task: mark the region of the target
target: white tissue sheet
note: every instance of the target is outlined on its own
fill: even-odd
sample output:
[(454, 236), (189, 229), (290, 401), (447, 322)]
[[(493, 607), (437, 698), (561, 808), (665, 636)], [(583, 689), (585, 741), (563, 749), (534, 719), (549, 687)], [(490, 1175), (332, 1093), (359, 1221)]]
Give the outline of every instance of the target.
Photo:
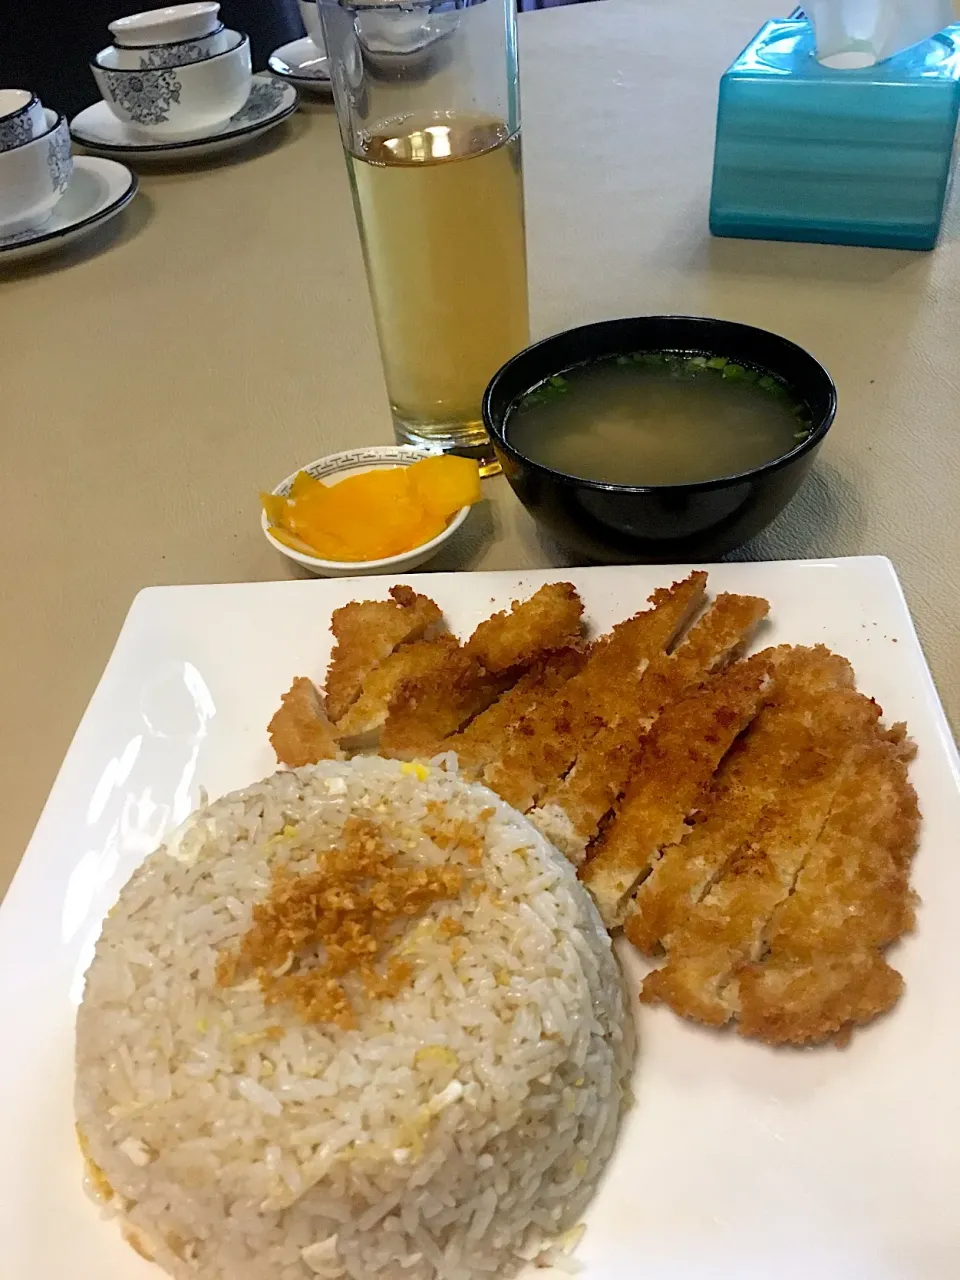
[(818, 60), (829, 66), (852, 69), (867, 66), (886, 59), (934, 35), (954, 20), (952, 0), (804, 0), (804, 10), (811, 19), (815, 30)]

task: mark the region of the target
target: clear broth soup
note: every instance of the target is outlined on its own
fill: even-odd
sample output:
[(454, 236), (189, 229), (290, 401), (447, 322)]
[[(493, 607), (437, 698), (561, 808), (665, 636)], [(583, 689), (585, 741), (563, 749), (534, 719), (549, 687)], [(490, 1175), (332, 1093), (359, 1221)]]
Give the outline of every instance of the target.
[(788, 453), (809, 436), (812, 426), (809, 411), (775, 376), (718, 357), (662, 352), (615, 356), (578, 366), (551, 378), (527, 394), (510, 410), (505, 433), (510, 444), (530, 460), (577, 478), (622, 485), (653, 486), (693, 483), (740, 474)]

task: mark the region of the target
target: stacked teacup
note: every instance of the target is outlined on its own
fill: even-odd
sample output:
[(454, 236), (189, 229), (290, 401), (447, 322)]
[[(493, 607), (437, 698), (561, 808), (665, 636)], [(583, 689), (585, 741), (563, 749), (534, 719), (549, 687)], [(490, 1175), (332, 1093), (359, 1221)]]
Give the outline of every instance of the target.
[(51, 216), (55, 206), (67, 188), (73, 167), (67, 121), (55, 112), (44, 108), (37, 97), (25, 89), (0, 89), (0, 238), (41, 227)]
[(219, 19), (219, 4), (212, 0), (199, 0), (122, 17), (108, 25), (116, 43), (98, 53), (91, 67), (104, 101), (123, 124), (144, 138), (173, 140), (212, 134), (245, 105), (251, 86), (251, 61), (249, 37), (225, 27)]
[(298, 5), (302, 21), (308, 35), (321, 54), (325, 51), (325, 43), (320, 15), (317, 0), (298, 0)]

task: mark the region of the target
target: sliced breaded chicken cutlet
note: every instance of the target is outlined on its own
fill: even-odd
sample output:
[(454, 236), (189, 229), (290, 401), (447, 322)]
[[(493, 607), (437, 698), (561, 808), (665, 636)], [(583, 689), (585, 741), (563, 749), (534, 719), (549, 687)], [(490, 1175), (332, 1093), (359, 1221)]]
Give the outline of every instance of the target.
[(289, 691), (282, 696), (281, 705), (268, 725), (268, 734), (279, 763), (295, 768), (315, 763), (322, 759), (338, 758), (341, 754), (334, 729), (326, 715), (320, 694), (313, 682), (305, 677), (296, 677)]
[(637, 675), (624, 674), (621, 683), (622, 702), (618, 713), (581, 747), (569, 772), (548, 789), (539, 806), (531, 812), (531, 819), (572, 861), (579, 863), (606, 815), (621, 796), (643, 750), (644, 737), (663, 710), (701, 684), (705, 678), (738, 657), (769, 610), (768, 602), (761, 598), (721, 594), (672, 653), (659, 652)]
[(670, 648), (703, 602), (707, 574), (698, 572), (667, 589), (658, 590), (650, 597), (651, 607), (622, 622), (591, 645), (584, 667), (553, 694), (538, 702), (505, 732), (501, 754), (484, 769), (484, 781), (504, 799), (522, 812), (528, 811), (567, 772), (586, 743), (623, 712), (623, 684), (642, 672), (652, 660)]
[(526, 670), (547, 651), (557, 650), (576, 643), (580, 640), (584, 605), (575, 587), (569, 582), (547, 583), (525, 602), (513, 601), (510, 610), (499, 611), (479, 624), (464, 646), (466, 653), (477, 660), (486, 671), (497, 673), (517, 669)]
[(881, 950), (912, 926), (914, 906), (908, 875), (917, 836), (918, 810), (905, 770), (910, 748), (901, 729), (883, 730), (878, 706), (855, 689), (851, 665), (827, 650), (783, 648), (774, 652), (773, 687), (767, 702), (725, 759), (699, 807), (694, 825), (661, 852), (626, 909), (624, 933), (644, 954), (665, 953), (665, 962), (643, 980), (642, 1001), (666, 1004), (682, 1016), (717, 1027), (737, 1019), (739, 1033), (775, 1043), (813, 1043), (841, 1035), (893, 1005), (903, 984), (884, 959)]
[(582, 635), (582, 603), (571, 583), (552, 583), (479, 624), (465, 643), (443, 631), (440, 608), (408, 587), (393, 588), (390, 600), (353, 603), (335, 612), (332, 627), (337, 641), (328, 677), (327, 705), (310, 679), (297, 678), (268, 727), (279, 760), (294, 767), (377, 744), (382, 753), (407, 758), (456, 751), (464, 775), (482, 779), (533, 820), (575, 862), (609, 929), (623, 926), (625, 937), (658, 965), (644, 980), (640, 999), (712, 1026), (735, 1025), (740, 1034), (778, 1045), (844, 1041), (853, 1028), (892, 1008), (904, 986), (884, 951), (914, 924), (915, 898), (909, 883), (920, 815), (906, 769), (914, 751), (903, 726), (882, 727), (879, 706), (857, 691), (849, 662), (826, 649), (782, 646), (739, 659), (767, 610), (766, 600), (723, 594), (691, 625), (704, 602), (706, 575), (699, 572), (651, 595), (650, 606), (588, 645)]
[[(352, 602), (333, 612), (331, 623), (335, 643), (327, 676), (325, 700), (308, 677), (296, 677), (267, 728), (279, 764), (298, 767), (340, 755), (339, 739), (345, 735), (335, 722), (344, 716), (362, 694), (364, 681), (373, 678), (383, 663), (401, 649), (442, 626), (442, 614), (437, 604), (402, 584), (391, 588), (389, 601)], [(369, 701), (362, 710), (371, 716)], [(390, 671), (380, 681), (389, 683)]]
[(359, 695), (336, 724), (335, 731), (342, 744), (352, 750), (373, 745), (387, 718), (391, 701), (404, 682), (425, 679), (444, 679), (451, 663), (461, 651), (458, 640), (447, 632), (431, 640), (423, 640), (402, 645), (389, 655), (364, 678)]
[(334, 612), (331, 624), (336, 640), (327, 677), (327, 711), (337, 716), (332, 726), (317, 697), (307, 697), (308, 682), (297, 682), (270, 727), (280, 763), (313, 763), (334, 751), (337, 743), (352, 750), (379, 745), (383, 753), (406, 757), (434, 754), (444, 738), (455, 732), (534, 668), (551, 680), (545, 664), (552, 654), (580, 649), (583, 605), (571, 583), (546, 584), (529, 599), (482, 622), (464, 646), (451, 634), (440, 631), (443, 616), (434, 602), (404, 586), (392, 587), (389, 601), (353, 602)]
[(380, 749), (383, 755), (409, 759), (432, 755), (444, 748), (444, 743), (516, 685), (527, 671), (557, 652), (580, 644), (582, 603), (571, 583), (559, 583), (543, 586), (527, 600), (514, 602), (509, 612), (504, 611), (481, 623), (463, 646), (447, 655), (442, 670), (402, 681), (392, 695), (380, 739)]
[(643, 954), (655, 955), (664, 941), (712, 886), (755, 829), (763, 814), (776, 800), (790, 771), (816, 734), (820, 713), (831, 695), (840, 690), (855, 698), (853, 669), (846, 660), (821, 647), (810, 649), (784, 647), (774, 671), (774, 684), (770, 700), (760, 712), (749, 729), (723, 760), (695, 823), (679, 842), (666, 848), (635, 894), (624, 928), (626, 936)]
[(906, 776), (912, 746), (897, 727), (874, 738), (845, 775), (827, 822), (797, 877), (793, 891), (777, 905), (765, 929), (762, 955), (736, 975), (736, 998), (740, 1033), (774, 1044), (809, 1044), (832, 1038), (842, 1043), (855, 1027), (891, 1009), (903, 991), (903, 977), (885, 960), (884, 949), (913, 928), (917, 898), (910, 888), (910, 872), (918, 841), (920, 818), (916, 795)]
[(718, 766), (735, 741), (769, 698), (776, 651), (765, 651), (706, 680), (701, 688), (662, 711), (647, 736), (639, 762), (615, 811), (590, 851), (591, 855), (580, 871), (581, 879), (590, 888), (607, 928), (620, 926), (630, 911), (633, 892), (665, 848), (679, 840), (686, 832), (688, 819), (702, 804)]
[(569, 646), (557, 650), (538, 660), (525, 672), (513, 687), (505, 692), (489, 707), (478, 715), (461, 730), (443, 740), (439, 749), (457, 752), (460, 771), (472, 780), (481, 777), (485, 767), (499, 757), (506, 732), (515, 723), (558, 690), (585, 665), (587, 654), (585, 646)]
[(711, 1025), (722, 1025), (737, 1014), (736, 986), (732, 979), (737, 969), (759, 958), (768, 924), (778, 905), (790, 896), (797, 877), (821, 835), (842, 785), (854, 773), (860, 735), (876, 727), (873, 705), (850, 689), (823, 697), (815, 723), (797, 727), (805, 741), (749, 835), (699, 902), (686, 906), (662, 941), (667, 953), (667, 963), (644, 981), (643, 1000), (667, 1002), (676, 1012)]
[(429, 632), (438, 629), (442, 621), (441, 609), (431, 600), (405, 585), (397, 585), (389, 590), (390, 600), (352, 602), (332, 612), (331, 627), (335, 640), (325, 684), (327, 714), (332, 722), (338, 722), (360, 694), (364, 680), (377, 666), (402, 645), (420, 640)]

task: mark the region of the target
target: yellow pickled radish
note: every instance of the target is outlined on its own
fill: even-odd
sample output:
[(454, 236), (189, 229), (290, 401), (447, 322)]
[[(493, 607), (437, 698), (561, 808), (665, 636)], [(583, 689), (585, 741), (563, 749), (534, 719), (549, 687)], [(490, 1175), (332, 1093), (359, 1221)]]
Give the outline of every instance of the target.
[(295, 475), (288, 496), (294, 501), (313, 491), (317, 486), (324, 488), (323, 482), (316, 479), (307, 472), (302, 470)]
[(281, 495), (260, 492), (260, 500), (268, 521), (272, 525), (282, 525), (286, 517), (287, 498)]
[(308, 556), (334, 560), (341, 560), (345, 558), (346, 547), (342, 544), (331, 541), (325, 548), (320, 548), (312, 543), (308, 543), (298, 536), (279, 526), (270, 526), (269, 531), (273, 537), (291, 549)]
[(387, 558), (411, 551), (440, 535), (454, 513), (480, 499), (479, 468), (473, 460), (440, 455), (406, 467), (377, 468), (327, 485), (302, 471), (296, 475), (288, 496), (261, 493), (260, 498), (273, 536), (294, 550), (330, 560), (354, 562)]
[(450, 517), (463, 507), (474, 504), (481, 499), (479, 466), (475, 460), (451, 455), (444, 455), (421, 460), (409, 468), (409, 479), (425, 508), (441, 516)]

